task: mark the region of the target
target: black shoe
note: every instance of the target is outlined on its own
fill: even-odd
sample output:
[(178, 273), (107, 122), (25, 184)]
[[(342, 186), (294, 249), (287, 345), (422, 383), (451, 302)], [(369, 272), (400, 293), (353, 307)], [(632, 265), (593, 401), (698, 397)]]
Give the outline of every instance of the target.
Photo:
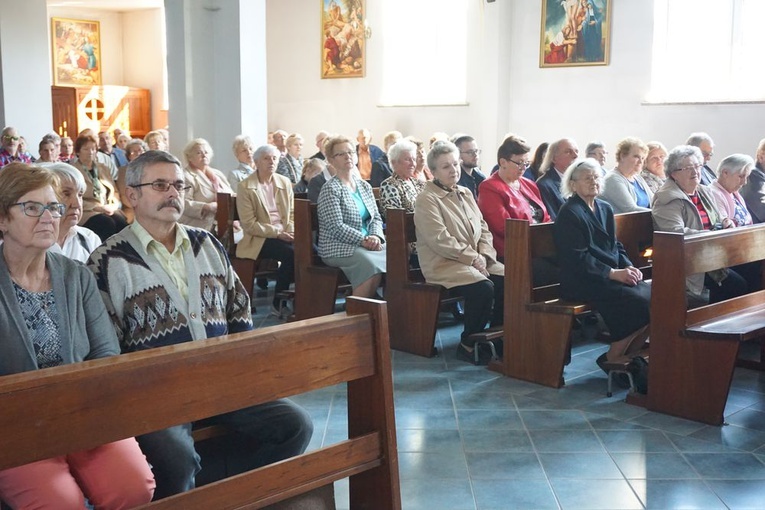
[(461, 302), (455, 302), (451, 308), (451, 313), (454, 319), (460, 321), (464, 320), (464, 310), (463, 306)]
[[(616, 384), (618, 386), (623, 389), (628, 389), (631, 387), (629, 378), (626, 373), (613, 373), (612, 379)], [(604, 366), (607, 362), (607, 355), (608, 354), (604, 353), (597, 358), (596, 362), (599, 367), (608, 375), (610, 371)]]

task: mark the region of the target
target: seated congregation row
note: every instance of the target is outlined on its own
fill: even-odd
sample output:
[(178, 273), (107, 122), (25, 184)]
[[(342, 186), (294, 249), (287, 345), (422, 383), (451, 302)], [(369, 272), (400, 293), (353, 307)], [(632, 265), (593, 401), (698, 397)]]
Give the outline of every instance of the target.
[[(249, 330), (253, 328), (249, 297), (221, 245), (207, 230), (181, 225), (187, 183), (181, 163), (167, 152), (152, 149), (131, 161), (125, 173), (124, 202), (131, 204), (134, 222), (104, 242), (79, 235), (83, 230), (78, 224), (86, 181), (79, 169), (65, 163), (53, 163), (50, 168), (14, 162), (0, 170), (0, 307), (0, 376), (42, 369)], [(198, 473), (208, 457), (195, 449), (191, 422), (78, 452), (0, 471), (0, 499), (12, 508), (83, 509), (88, 501), (92, 507), (111, 510), (130, 508), (195, 488)], [(313, 425), (309, 414), (291, 401), (282, 399), (205, 419), (205, 424), (225, 428), (232, 445), (225, 459), (229, 476), (303, 453), (312, 437)], [(55, 251), (62, 231), (72, 241), (70, 253), (86, 265)]]

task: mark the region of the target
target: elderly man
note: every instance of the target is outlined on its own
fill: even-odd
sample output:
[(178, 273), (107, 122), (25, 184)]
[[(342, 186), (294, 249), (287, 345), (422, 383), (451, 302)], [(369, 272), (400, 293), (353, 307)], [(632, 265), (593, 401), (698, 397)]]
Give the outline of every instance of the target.
[(317, 132), (315, 139), (315, 144), (318, 150), (313, 156), (312, 154), (311, 159), (319, 158), (317, 159), (327, 160), (323, 152), (323, 146), (326, 139), (331, 135), (326, 131), (322, 131)]
[(765, 137), (759, 143), (757, 148), (755, 160), (755, 165), (746, 182), (739, 192), (744, 199), (752, 218), (754, 223), (765, 223)]
[(700, 132), (698, 133), (692, 133), (686, 142), (686, 145), (698, 147), (701, 150), (704, 162), (701, 172), (701, 184), (708, 186), (717, 179), (717, 174), (709, 167), (709, 162), (714, 154), (714, 143), (712, 139), (707, 133)]
[[(209, 232), (179, 224), (184, 205), (183, 194), (187, 188), (180, 162), (171, 154), (161, 151), (148, 151), (128, 164), (125, 198), (134, 208), (135, 218), (133, 224), (108, 240), (91, 255), (89, 261), (124, 353), (209, 338), (252, 329), (249, 297), (233, 269), (223, 247)], [(209, 418), (206, 422), (223, 426), (233, 434), (236, 452), (228, 459), (229, 471), (242, 472), (303, 453), (312, 435), (312, 424), (309, 414), (288, 400), (279, 400)], [(157, 485), (155, 499), (193, 489), (201, 458), (195, 450), (191, 433), (192, 423), (186, 423), (141, 436), (137, 439), (153, 469)]]
[(289, 308), (284, 306), (282, 293), (287, 290), (294, 279), (294, 215), (293, 204), (294, 198), (292, 184), (288, 178), (275, 172), (279, 158), (279, 150), (269, 144), (258, 148), (253, 155), (255, 170), (249, 177), (239, 183), (237, 191), (237, 209), (244, 234), (242, 239), (237, 245), (236, 256), (242, 258), (279, 260), (280, 264), (273, 299), (272, 314), (285, 319), (289, 314)]
[(364, 128), (359, 130), (357, 137), (357, 143), (356, 150), (358, 158), (357, 167), (362, 179), (369, 181), (371, 177), (372, 165), (384, 155), (384, 151), (377, 146), (371, 144), (372, 135), (368, 129)]
[(286, 142), (289, 135), (285, 130), (278, 129), (273, 134), (273, 145), (279, 150), (280, 156), (285, 156), (287, 153)]
[(125, 151), (114, 145), (112, 143), (111, 137), (107, 131), (98, 132), (98, 152), (106, 155), (110, 157), (112, 161), (118, 168), (122, 166), (127, 165), (128, 161), (126, 157)]
[(545, 206), (552, 221), (554, 221), (560, 208), (565, 201), (561, 194), (560, 185), (562, 176), (571, 163), (578, 157), (578, 148), (576, 142), (571, 139), (565, 138), (553, 142), (549, 147), (542, 165), (541, 171), (545, 173), (536, 182)]
[(12, 162), (18, 162), (31, 163), (32, 161), (29, 155), (19, 150), (20, 140), (20, 136), (15, 128), (11, 126), (7, 126), (0, 133), (0, 142), (1, 146), (0, 151), (0, 168)]
[(486, 178), (479, 168), (480, 156), (481, 151), (478, 147), (477, 143), (473, 137), (468, 135), (460, 135), (453, 141), (459, 150), (460, 158), (461, 173), (458, 184), (467, 188), (472, 192), (473, 197), (477, 199), (479, 186)]

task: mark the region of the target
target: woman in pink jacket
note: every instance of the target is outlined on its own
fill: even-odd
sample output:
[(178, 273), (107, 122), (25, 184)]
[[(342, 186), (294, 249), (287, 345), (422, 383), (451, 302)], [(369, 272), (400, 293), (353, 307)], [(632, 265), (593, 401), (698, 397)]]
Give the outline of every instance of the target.
[(733, 154), (722, 160), (718, 167), (717, 173), (718, 177), (710, 186), (719, 209), (726, 212), (728, 217), (732, 219), (736, 226), (752, 225), (752, 217), (747, 208), (746, 203), (739, 191), (746, 183), (749, 175), (754, 167), (754, 161), (750, 156), (743, 154)]

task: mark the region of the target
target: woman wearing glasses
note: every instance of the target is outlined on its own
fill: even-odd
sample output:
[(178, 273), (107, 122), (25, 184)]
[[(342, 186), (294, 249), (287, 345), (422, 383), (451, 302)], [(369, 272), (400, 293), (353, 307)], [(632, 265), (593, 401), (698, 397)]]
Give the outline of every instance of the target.
[[(723, 209), (718, 208), (714, 195), (709, 187), (700, 184), (704, 158), (700, 149), (694, 146), (680, 145), (671, 150), (665, 162), (666, 181), (653, 198), (652, 215), (656, 231), (674, 232), (690, 234), (735, 227), (735, 223)], [(715, 303), (750, 292), (747, 282), (734, 268), (724, 268), (704, 275), (691, 275), (686, 280), (686, 288), (691, 306), (698, 305), (707, 300), (701, 295), (704, 287), (709, 288), (709, 303)]]
[(122, 230), (128, 223), (125, 216), (120, 209), (121, 205), (117, 187), (107, 166), (98, 162), (96, 157), (98, 142), (94, 136), (86, 134), (78, 137), (75, 142), (74, 147), (77, 158), (71, 164), (80, 171), (84, 179), (86, 186), (83, 197), (83, 210), (80, 223), (96, 233), (102, 241)]
[[(633, 266), (624, 248), (616, 237), (613, 208), (598, 198), (602, 181), (599, 162), (591, 157), (573, 162), (564, 173), (561, 183), (561, 193), (568, 199), (560, 209), (554, 225), (554, 238), (560, 266), (560, 293), (562, 298), (593, 303), (609, 329), (612, 341), (608, 351), (597, 359), (597, 364), (607, 373), (604, 363), (609, 362), (629, 361), (630, 354), (639, 351), (644, 345), (648, 332), (650, 305), (650, 286), (644, 282), (642, 272)], [(623, 386), (625, 381), (616, 379)]]
[(386, 270), (385, 238), (383, 233), (382, 220), (370, 185), (361, 179), (356, 163), (357, 159), (355, 147), (348, 138), (341, 136), (328, 139), (325, 143), (325, 153), (336, 174), (322, 186), (318, 201), (319, 236), (318, 243), (318, 253), (326, 265), (341, 268), (353, 287), (353, 296), (374, 297)]
[[(4, 242), (0, 248), (0, 376), (41, 369), (120, 354), (117, 338), (92, 274), (84, 265), (48, 250), (57, 240), (60, 220), (67, 208), (57, 200), (58, 180), (48, 169), (18, 163), (7, 166), (0, 174), (0, 227)], [(95, 508), (113, 509), (131, 508), (151, 501), (155, 485), (153, 476), (146, 460), (134, 439), (130, 438), (87, 450), (0, 471), (0, 498), (13, 508), (83, 509), (86, 497)]]
[(530, 165), (530, 147), (524, 139), (511, 135), (503, 141), (497, 152), (499, 169), (479, 185), (478, 206), (492, 234), (494, 247), (502, 260), (504, 255), (505, 219), (524, 219), (532, 223), (550, 222), (550, 218), (542, 200), (537, 184), (522, 175)]

